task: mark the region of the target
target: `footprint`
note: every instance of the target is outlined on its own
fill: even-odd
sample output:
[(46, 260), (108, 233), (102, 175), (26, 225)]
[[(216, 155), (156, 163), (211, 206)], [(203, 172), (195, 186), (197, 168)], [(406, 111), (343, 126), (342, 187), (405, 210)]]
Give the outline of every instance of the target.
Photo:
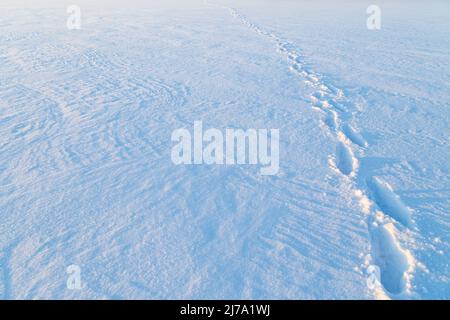
[[(414, 266), (414, 260), (409, 252), (401, 248), (395, 234), (396, 232), (394, 225), (390, 222), (384, 223), (381, 221), (374, 221), (369, 227), (371, 236), (372, 250), (372, 256), (376, 265), (380, 268), (381, 278), (381, 283), (388, 292), (396, 295), (404, 293), (409, 289), (409, 274), (411, 273)], [(382, 213), (378, 211), (378, 215), (382, 215)]]
[(328, 112), (327, 111), (326, 116), (324, 121), (327, 126), (333, 131), (337, 129), (338, 125), (337, 124), (337, 115), (333, 112)]
[(337, 147), (336, 152), (336, 165), (340, 172), (343, 174), (348, 176), (352, 174), (354, 170), (354, 158), (351, 151), (348, 146), (347, 147), (344, 143), (340, 142)]
[(406, 227), (410, 227), (412, 223), (411, 218), (411, 211), (401, 200), (399, 196), (395, 193), (390, 185), (379, 178), (373, 177), (372, 179), (368, 179), (367, 182), (373, 200), (382, 211)]
[(360, 134), (353, 128), (350, 125), (346, 124), (345, 126), (344, 124), (343, 130), (346, 136), (354, 143), (360, 146), (361, 147), (365, 148), (369, 145), (368, 144), (361, 134)]

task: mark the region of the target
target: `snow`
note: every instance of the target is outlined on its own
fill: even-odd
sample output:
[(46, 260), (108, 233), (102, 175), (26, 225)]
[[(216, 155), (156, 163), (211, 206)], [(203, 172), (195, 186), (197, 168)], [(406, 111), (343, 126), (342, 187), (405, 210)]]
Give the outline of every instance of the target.
[[(4, 299), (379, 299), (450, 299), (450, 180), (449, 176), (450, 26), (448, 1), (378, 1), (382, 15), (381, 30), (367, 30), (365, 1), (215, 1), (75, 1), (81, 8), (81, 30), (67, 30), (67, 6), (57, 1), (7, 1), (1, 1), (0, 68), (0, 266), (0, 296)], [(171, 161), (172, 133), (179, 128), (191, 129), (197, 120), (206, 128), (279, 129), (279, 174), (261, 175), (259, 165), (176, 165)], [(73, 290), (67, 280), (79, 266), (82, 288)], [(371, 285), (373, 271), (378, 269), (380, 277)]]

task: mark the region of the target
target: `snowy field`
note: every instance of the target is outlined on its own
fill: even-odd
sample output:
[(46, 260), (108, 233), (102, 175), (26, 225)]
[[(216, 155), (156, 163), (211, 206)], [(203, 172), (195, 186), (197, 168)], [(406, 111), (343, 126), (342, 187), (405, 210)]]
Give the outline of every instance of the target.
[[(81, 8), (81, 29), (68, 30), (67, 2), (61, 1), (0, 1), (0, 297), (4, 299), (432, 299), (450, 299), (450, 1), (420, 1), (380, 0), (381, 30), (368, 30), (366, 8), (374, 2), (362, 0), (310, 1), (305, 0), (259, 1), (194, 0), (182, 1), (71, 1)], [(171, 159), (172, 133), (181, 127), (192, 131), (195, 120), (206, 128), (279, 129), (279, 171), (274, 175), (261, 175), (258, 165), (175, 165)]]

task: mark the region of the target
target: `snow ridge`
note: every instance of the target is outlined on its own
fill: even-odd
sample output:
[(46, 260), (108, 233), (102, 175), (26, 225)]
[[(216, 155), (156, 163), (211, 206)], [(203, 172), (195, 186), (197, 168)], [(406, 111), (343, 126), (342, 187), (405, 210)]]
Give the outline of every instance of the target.
[(281, 39), (276, 35), (263, 29), (249, 20), (234, 8), (223, 6), (234, 18), (259, 35), (268, 39), (274, 43), (278, 52), (288, 61), (290, 71), (296, 74), (314, 92), (308, 96), (308, 100), (312, 107), (323, 114), (323, 127), (332, 139), (336, 140), (336, 149), (335, 154), (329, 157), (329, 167), (340, 176), (343, 190), (349, 190), (356, 199), (367, 218), (370, 237), (371, 251), (367, 256), (366, 266), (376, 264), (380, 271), (380, 280), (382, 288), (373, 288), (375, 298), (409, 298), (413, 296), (411, 281), (416, 262), (410, 252), (402, 247), (399, 239), (407, 237), (409, 229), (413, 226), (410, 209), (406, 207), (390, 185), (377, 177), (370, 177), (363, 181), (362, 177), (358, 175), (360, 163), (357, 154), (361, 157), (369, 146), (362, 134), (352, 126), (354, 109), (342, 90), (325, 80), (323, 76), (313, 70), (305, 63), (305, 59), (291, 42)]

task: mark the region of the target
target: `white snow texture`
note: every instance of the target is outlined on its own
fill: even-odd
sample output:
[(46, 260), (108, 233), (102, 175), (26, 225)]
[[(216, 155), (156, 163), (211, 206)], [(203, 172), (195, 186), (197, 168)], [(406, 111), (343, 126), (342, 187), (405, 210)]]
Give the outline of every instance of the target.
[[(367, 29), (369, 1), (246, 0), (129, 1), (73, 1), (81, 10), (80, 29), (67, 29), (67, 4), (60, 1), (0, 1), (0, 299), (450, 299), (450, 129), (450, 1), (377, 1), (381, 11), (381, 29)], [(277, 175), (263, 176), (256, 165), (175, 165), (171, 160), (171, 133), (178, 128), (192, 129), (194, 121), (202, 121), (204, 128), (280, 129), (280, 167)], [(69, 285), (76, 275), (80, 287)]]

